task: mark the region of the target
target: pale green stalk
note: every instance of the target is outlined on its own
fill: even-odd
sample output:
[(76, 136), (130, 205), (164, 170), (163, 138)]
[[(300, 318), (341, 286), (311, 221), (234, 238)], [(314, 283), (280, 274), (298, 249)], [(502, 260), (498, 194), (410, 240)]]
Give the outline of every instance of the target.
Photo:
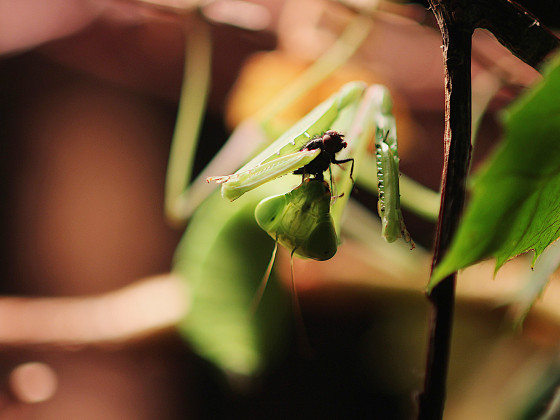
[(182, 209), (184, 205), (181, 195), (186, 188), (190, 181), (197, 142), (208, 96), (211, 72), (211, 45), (210, 34), (206, 24), (197, 20), (193, 20), (186, 37), (186, 49), (183, 82), (177, 116), (177, 120), (171, 146), (166, 178), (165, 201), (165, 210), (168, 220), (176, 224), (182, 223), (185, 217)]
[(257, 114), (257, 119), (265, 126), (269, 124), (271, 120), (283, 110), (289, 107), (299, 98), (321, 83), (329, 76), (345, 64), (358, 49), (369, 33), (372, 25), (372, 19), (358, 14), (347, 26), (341, 35), (330, 48), (292, 82), (272, 101)]
[[(217, 173), (204, 171), (204, 176), (197, 178), (191, 187), (187, 187), (191, 171), (198, 125), (193, 123), (204, 98), (201, 96), (202, 86), (208, 86), (209, 82), (204, 76), (210, 77), (210, 44), (206, 26), (203, 31), (188, 39), (184, 81), (181, 97), (181, 104), (179, 108), (177, 124), (167, 173), (166, 188), (166, 212), (170, 220), (179, 221), (185, 220), (212, 190), (205, 181), (206, 177)], [(365, 39), (371, 28), (372, 20), (363, 16), (357, 16), (351, 21), (337, 41), (319, 58), (291, 83), (252, 120), (256, 124), (248, 124), (253, 127), (251, 133), (242, 135), (243, 138), (252, 137), (259, 128), (268, 126), (270, 122), (278, 113), (292, 105), (296, 100), (307, 93), (346, 63), (357, 50)], [(214, 161), (236, 160), (236, 168), (244, 161), (243, 157), (232, 158), (231, 148), (224, 147), (208, 165), (213, 165)], [(253, 148), (245, 148), (245, 156), (250, 155)], [(315, 125), (308, 129), (322, 132)], [(182, 130), (193, 129), (185, 135)], [(236, 138), (237, 128), (231, 136)], [(247, 124), (240, 124), (244, 131)], [(254, 145), (259, 146), (261, 142), (255, 141)], [(175, 157), (175, 151), (181, 155)], [(194, 68), (189, 68), (189, 61)], [(187, 115), (187, 110), (194, 110)], [(249, 163), (254, 166), (254, 159)], [(190, 94), (195, 98), (189, 99)], [(328, 129), (327, 125), (322, 131)]]

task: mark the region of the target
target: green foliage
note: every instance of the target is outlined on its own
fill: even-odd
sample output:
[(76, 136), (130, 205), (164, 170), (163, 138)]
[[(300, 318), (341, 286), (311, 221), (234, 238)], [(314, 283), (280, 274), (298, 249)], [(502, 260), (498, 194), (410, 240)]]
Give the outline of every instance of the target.
[(254, 193), (233, 203), (223, 200), (217, 191), (202, 204), (194, 215), (176, 252), (174, 270), (188, 283), (192, 307), (179, 327), (195, 351), (230, 373), (241, 375), (254, 375), (263, 369), (277, 351), (285, 328), (284, 322), (288, 318), (289, 304), (275, 281), (271, 281), (262, 302), (256, 313), (251, 313), (251, 303), (266, 270), (274, 245), (270, 237), (259, 228), (254, 218), (254, 208), (262, 196)]
[(560, 55), (549, 62), (544, 74), (544, 79), (509, 108), (504, 115), (505, 139), (493, 157), (477, 175), (472, 182), (472, 196), (449, 252), (435, 269), (429, 284), (430, 289), (445, 277), (458, 270), (490, 257), (496, 258), (496, 270), (513, 257), (531, 250), (534, 251), (533, 265), (543, 250), (560, 236)]

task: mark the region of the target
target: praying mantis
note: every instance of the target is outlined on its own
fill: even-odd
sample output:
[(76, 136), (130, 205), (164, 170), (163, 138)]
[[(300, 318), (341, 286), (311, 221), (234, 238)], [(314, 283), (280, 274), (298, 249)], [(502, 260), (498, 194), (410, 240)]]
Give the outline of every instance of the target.
[[(378, 189), (376, 158), (367, 150), (372, 141), (381, 143), (388, 132), (387, 143), (396, 133), (390, 98), (386, 89), (380, 86), (368, 88), (364, 83), (353, 83), (336, 93), (287, 130), (268, 147), (270, 139), (278, 134), (275, 116), (319, 83), (323, 83), (355, 53), (370, 31), (373, 22), (368, 16), (356, 15), (348, 24), (337, 40), (303, 72), (255, 115), (238, 125), (223, 148), (192, 183), (191, 176), (202, 118), (210, 89), (212, 46), (209, 26), (194, 19), (187, 37), (183, 83), (166, 176), (165, 201), (166, 218), (174, 226), (188, 225), (175, 253), (172, 270), (182, 281), (190, 308), (177, 327), (194, 351), (232, 376), (254, 376), (264, 369), (283, 349), (288, 324), (293, 326), (288, 297), (276, 281), (270, 281), (256, 313), (249, 310), (277, 247), (277, 227), (260, 227), (255, 218), (255, 210), (261, 201), (276, 196), (284, 196), (300, 184), (306, 199), (298, 202), (288, 196), (286, 201), (302, 209), (306, 202), (329, 202), (318, 206), (333, 239), (327, 243), (328, 255), (336, 253), (341, 234), (342, 216), (345, 206), (349, 214), (344, 230), (372, 251), (378, 250), (386, 274), (394, 277), (399, 272), (412, 276), (419, 272), (418, 267), (424, 262), (420, 250), (411, 254), (405, 246), (392, 245), (389, 251), (379, 233), (377, 220), (357, 203), (348, 201), (353, 183), (349, 176), (350, 168), (330, 165), (327, 186), (302, 182), (302, 176), (288, 175), (266, 182), (231, 202), (222, 198), (216, 188), (204, 181), (209, 176), (236, 171), (257, 148), (263, 150), (248, 161), (240, 171), (253, 169), (267, 160), (301, 152), (301, 147), (313, 138), (331, 129), (343, 134), (348, 146), (337, 155), (337, 160), (354, 159), (354, 177), (361, 189), (374, 192)], [(429, 219), (436, 220), (439, 207), (439, 195), (403, 175), (401, 182), (403, 204)], [(386, 200), (387, 204), (381, 208), (389, 218), (387, 226), (398, 226), (385, 239), (395, 240), (401, 230), (398, 213), (390, 209), (394, 201)], [(292, 242), (286, 246), (294, 253), (308, 251), (311, 245)], [(280, 228), (287, 238), (297, 238), (294, 233)], [(294, 170), (306, 166), (298, 157)], [(311, 189), (324, 192), (316, 196)], [(258, 219), (263, 226), (263, 218), (259, 214)], [(247, 187), (247, 179), (240, 183)], [(271, 272), (271, 280), (278, 274)], [(394, 171), (391, 186), (396, 178)], [(382, 154), (388, 156), (386, 147)]]
[[(379, 189), (383, 192), (378, 209), (382, 216), (383, 236), (389, 242), (402, 237), (409, 240), (400, 211), (398, 183), (398, 155), (396, 149), (396, 128), (389, 91), (381, 85), (368, 86), (362, 82), (351, 82), (320, 104), (232, 175), (212, 178), (221, 182), (221, 195), (215, 190), (195, 211), (175, 255), (174, 271), (189, 281), (192, 298), (192, 309), (179, 326), (193, 348), (228, 371), (250, 376), (261, 370), (272, 353), (280, 351), (281, 346), (270, 346), (272, 334), (277, 341), (287, 318), (289, 306), (274, 281), (270, 283), (257, 312), (251, 315), (248, 310), (267, 270), (267, 264), (278, 242), (294, 255), (321, 260), (331, 258), (337, 251), (341, 235), (342, 216), (354, 183), (350, 175), (353, 158), (353, 177), (368, 189), (379, 170), (385, 176)], [(313, 139), (330, 130), (343, 134), (347, 146), (335, 154), (337, 162), (347, 162), (340, 165), (330, 164), (323, 181), (301, 173), (300, 169), (311, 163), (322, 152), (315, 150), (301, 150)], [(384, 160), (379, 168), (368, 149), (372, 142)], [(318, 256), (314, 251), (317, 245), (325, 246)], [(316, 239), (311, 232), (317, 229), (322, 232)], [(283, 223), (269, 223), (273, 217)]]
[[(351, 82), (342, 87), (339, 91), (314, 109), (269, 147), (234, 174), (225, 176), (209, 177), (208, 181), (215, 181), (222, 185), (222, 196), (230, 200), (235, 200), (247, 192), (279, 177), (291, 173), (304, 175), (302, 184), (289, 193), (265, 200), (257, 206), (256, 215), (259, 225), (280, 243), (301, 257), (322, 260), (329, 259), (336, 253), (337, 243), (335, 229), (339, 224), (330, 219), (330, 205), (325, 205), (325, 196), (330, 203), (331, 194), (327, 184), (312, 182), (305, 175), (314, 175), (317, 181), (323, 181), (323, 171), (329, 170), (331, 186), (338, 184), (341, 174), (336, 174), (330, 165), (351, 162), (352, 166), (343, 193), (333, 198), (341, 198), (350, 192), (353, 184), (352, 173), (359, 157), (347, 157), (339, 159), (335, 156), (349, 145), (347, 155), (351, 156), (352, 151), (363, 154), (368, 142), (375, 136), (379, 200), (378, 211), (382, 221), (382, 236), (390, 243), (402, 237), (414, 247), (413, 243), (403, 221), (400, 205), (398, 155), (395, 119), (392, 114), (392, 102), (388, 90), (382, 85), (367, 86), (361, 82)], [(347, 141), (341, 140), (346, 136), (331, 128), (339, 126), (347, 131)], [(315, 131), (325, 133), (313, 138), (308, 134)], [(341, 210), (336, 215), (341, 216)]]

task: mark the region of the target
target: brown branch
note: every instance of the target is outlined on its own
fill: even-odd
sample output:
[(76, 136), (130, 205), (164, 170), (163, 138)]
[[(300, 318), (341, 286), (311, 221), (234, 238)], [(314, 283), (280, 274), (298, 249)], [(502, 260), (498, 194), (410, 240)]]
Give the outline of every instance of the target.
[(501, 44), (508, 48), (514, 55), (534, 68), (538, 69), (549, 54), (560, 46), (560, 40), (547, 28), (540, 23), (537, 17), (513, 1), (507, 0), (477, 0), (471, 2), (470, 10), (472, 10), (474, 26), (487, 29), (494, 34)]
[[(440, 211), (432, 268), (441, 260), (447, 251), (457, 228), (465, 199), (466, 181), (471, 155), (471, 51), (472, 33), (477, 26), (491, 30), (500, 42), (519, 58), (536, 68), (559, 44), (558, 38), (540, 24), (536, 18), (516, 4), (508, 0), (497, 0), (490, 2), (483, 0), (429, 0), (442, 34), (445, 81), (445, 112), (444, 157)], [(456, 273), (436, 285), (428, 297), (432, 306), (432, 312), (424, 388), (419, 398), (419, 420), (442, 419), (446, 393), (446, 381), (449, 359), (455, 295)]]
[[(465, 198), (466, 180), (471, 155), (471, 39), (473, 28), (469, 21), (464, 19), (461, 11), (468, 9), (458, 2), (449, 2), (430, 0), (431, 6), (439, 24), (443, 39), (443, 52), (445, 75), (445, 106), (444, 163), (442, 178), (442, 194), (435, 249), (432, 264), (433, 268), (449, 248), (452, 236), (456, 231)], [(452, 275), (445, 279), (435, 287), (429, 297), (432, 308), (432, 313), (424, 389), (419, 400), (419, 419), (439, 419), (443, 416), (454, 307), (456, 275)], [(452, 3), (451, 7), (446, 3)]]

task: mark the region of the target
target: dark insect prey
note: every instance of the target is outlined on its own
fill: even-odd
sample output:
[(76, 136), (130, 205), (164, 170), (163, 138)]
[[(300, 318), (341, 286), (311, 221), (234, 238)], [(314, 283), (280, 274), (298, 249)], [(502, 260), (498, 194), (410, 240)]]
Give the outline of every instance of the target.
[(331, 163), (338, 164), (352, 162), (350, 173), (350, 177), (353, 181), (352, 177), (354, 165), (354, 159), (352, 158), (337, 160), (335, 155), (348, 145), (344, 140), (344, 135), (332, 130), (328, 130), (320, 137), (312, 139), (304, 146), (300, 150), (302, 151), (320, 149), (321, 151), (318, 156), (309, 163), (293, 172), (295, 174), (301, 174), (304, 180), (307, 175), (313, 175), (316, 179), (320, 180), (324, 179), (323, 173), (328, 169)]

